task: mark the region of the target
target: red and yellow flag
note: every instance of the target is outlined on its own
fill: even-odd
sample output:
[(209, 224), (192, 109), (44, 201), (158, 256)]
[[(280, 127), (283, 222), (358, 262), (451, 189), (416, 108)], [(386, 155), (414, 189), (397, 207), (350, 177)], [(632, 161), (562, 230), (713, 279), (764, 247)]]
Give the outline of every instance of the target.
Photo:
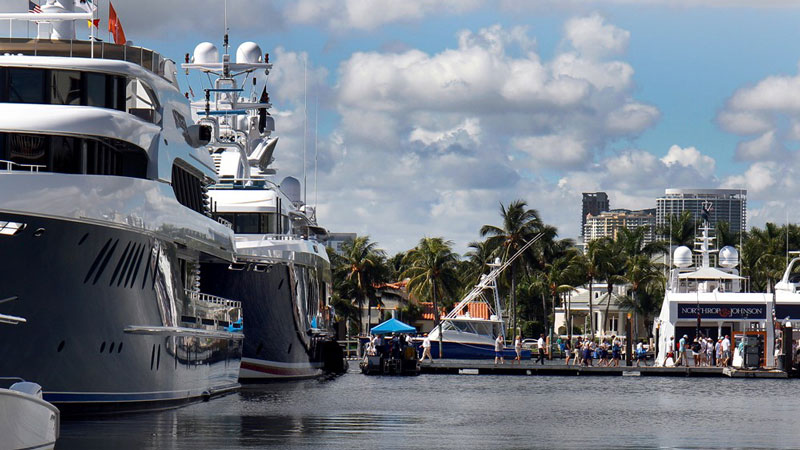
[(121, 24), (112, 3), (109, 0), (109, 23), (108, 30), (113, 36), (115, 44), (119, 44), (124, 45), (126, 42), (126, 38)]

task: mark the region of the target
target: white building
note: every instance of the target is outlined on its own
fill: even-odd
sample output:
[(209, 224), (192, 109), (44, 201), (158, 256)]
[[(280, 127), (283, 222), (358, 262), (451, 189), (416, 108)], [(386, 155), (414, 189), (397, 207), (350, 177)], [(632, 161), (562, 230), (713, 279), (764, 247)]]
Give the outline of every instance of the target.
[(676, 216), (686, 210), (690, 211), (695, 220), (699, 223), (704, 202), (710, 202), (713, 207), (710, 214), (710, 222), (712, 226), (721, 220), (729, 223), (731, 233), (736, 233), (746, 229), (746, 199), (747, 191), (743, 189), (666, 189), (663, 197), (657, 199), (656, 208), (656, 225), (667, 225), (667, 217), (671, 214)]
[(588, 214), (586, 218), (586, 222), (583, 229), (584, 242), (588, 243), (593, 240), (605, 237), (614, 239), (620, 228), (634, 229), (641, 227), (648, 227), (645, 236), (645, 243), (649, 243), (653, 241), (655, 237), (654, 231), (656, 223), (655, 209), (634, 211), (623, 209), (616, 209), (611, 211), (602, 212), (596, 215)]
[[(592, 306), (595, 322), (595, 332), (597, 336), (626, 335), (625, 324), (629, 310), (621, 308), (618, 300), (625, 296), (629, 285), (613, 285), (609, 303), (609, 297), (606, 283), (594, 283), (592, 287)], [(570, 293), (562, 295), (561, 307), (555, 308), (554, 328), (557, 333), (561, 335), (567, 334), (567, 310), (569, 309), (573, 326), (583, 330), (585, 336), (590, 333), (591, 325), (589, 321), (589, 293), (588, 284), (577, 288)], [(639, 324), (633, 329), (640, 336), (647, 336), (647, 331), (641, 318), (639, 318)]]

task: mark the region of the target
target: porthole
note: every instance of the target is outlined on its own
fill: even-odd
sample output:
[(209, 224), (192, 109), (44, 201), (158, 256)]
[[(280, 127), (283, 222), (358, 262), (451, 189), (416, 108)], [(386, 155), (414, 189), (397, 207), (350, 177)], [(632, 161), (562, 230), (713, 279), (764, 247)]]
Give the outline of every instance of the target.
[(113, 353), (115, 345), (115, 344), (116, 343), (112, 342), (109, 347), (109, 353)]
[(123, 342), (120, 342), (117, 349), (117, 353), (120, 353), (122, 350), (123, 346)]
[(63, 349), (65, 345), (65, 341), (63, 339), (59, 344), (57, 348), (57, 352), (61, 352)]
[(103, 341), (100, 347), (100, 353), (103, 353), (105, 349), (106, 344), (105, 340), (104, 343)]

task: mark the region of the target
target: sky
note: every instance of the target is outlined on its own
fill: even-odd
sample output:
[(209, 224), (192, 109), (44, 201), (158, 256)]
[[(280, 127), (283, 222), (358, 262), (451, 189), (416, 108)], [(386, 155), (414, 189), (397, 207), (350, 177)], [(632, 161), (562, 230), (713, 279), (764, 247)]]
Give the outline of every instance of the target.
[[(783, 0), (536, 0), (341, 0), (227, 1), (232, 52), (243, 41), (257, 42), (275, 65), (267, 80), (280, 141), (275, 155), (279, 178), (292, 175), (302, 181), (305, 149), (307, 202), (317, 207), (319, 223), (331, 231), (368, 235), (390, 254), (412, 248), (423, 237), (445, 237), (462, 254), (484, 224), (500, 225), (500, 206), (521, 198), (566, 239), (580, 236), (581, 192), (606, 191), (612, 208), (651, 208), (666, 188), (742, 188), (748, 190), (748, 226), (799, 221), (800, 139), (800, 2)], [(114, 5), (128, 38), (179, 62), (201, 41), (211, 41), (221, 48), (225, 11), (222, 0), (180, 2), (120, 0)], [(200, 81), (180, 75), (181, 89), (200, 92)], [(6, 12), (25, 8), (23, 1), (0, 0)], [(104, 30), (108, 1), (94, 0), (99, 3)]]

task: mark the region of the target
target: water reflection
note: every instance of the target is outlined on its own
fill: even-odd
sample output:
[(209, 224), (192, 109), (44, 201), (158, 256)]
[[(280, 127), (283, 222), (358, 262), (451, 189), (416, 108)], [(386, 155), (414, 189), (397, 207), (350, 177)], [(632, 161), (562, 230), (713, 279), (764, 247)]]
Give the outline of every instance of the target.
[(621, 378), (489, 376), (423, 376), (407, 378), (367, 377), (354, 372), (333, 380), (251, 386), (237, 394), (171, 411), (106, 419), (63, 423), (58, 449), (86, 448), (141, 449), (235, 449), (273, 447), (290, 448), (483, 448), (690, 447), (791, 447), (800, 433), (796, 420), (800, 411), (800, 380), (755, 380), (671, 378)]

